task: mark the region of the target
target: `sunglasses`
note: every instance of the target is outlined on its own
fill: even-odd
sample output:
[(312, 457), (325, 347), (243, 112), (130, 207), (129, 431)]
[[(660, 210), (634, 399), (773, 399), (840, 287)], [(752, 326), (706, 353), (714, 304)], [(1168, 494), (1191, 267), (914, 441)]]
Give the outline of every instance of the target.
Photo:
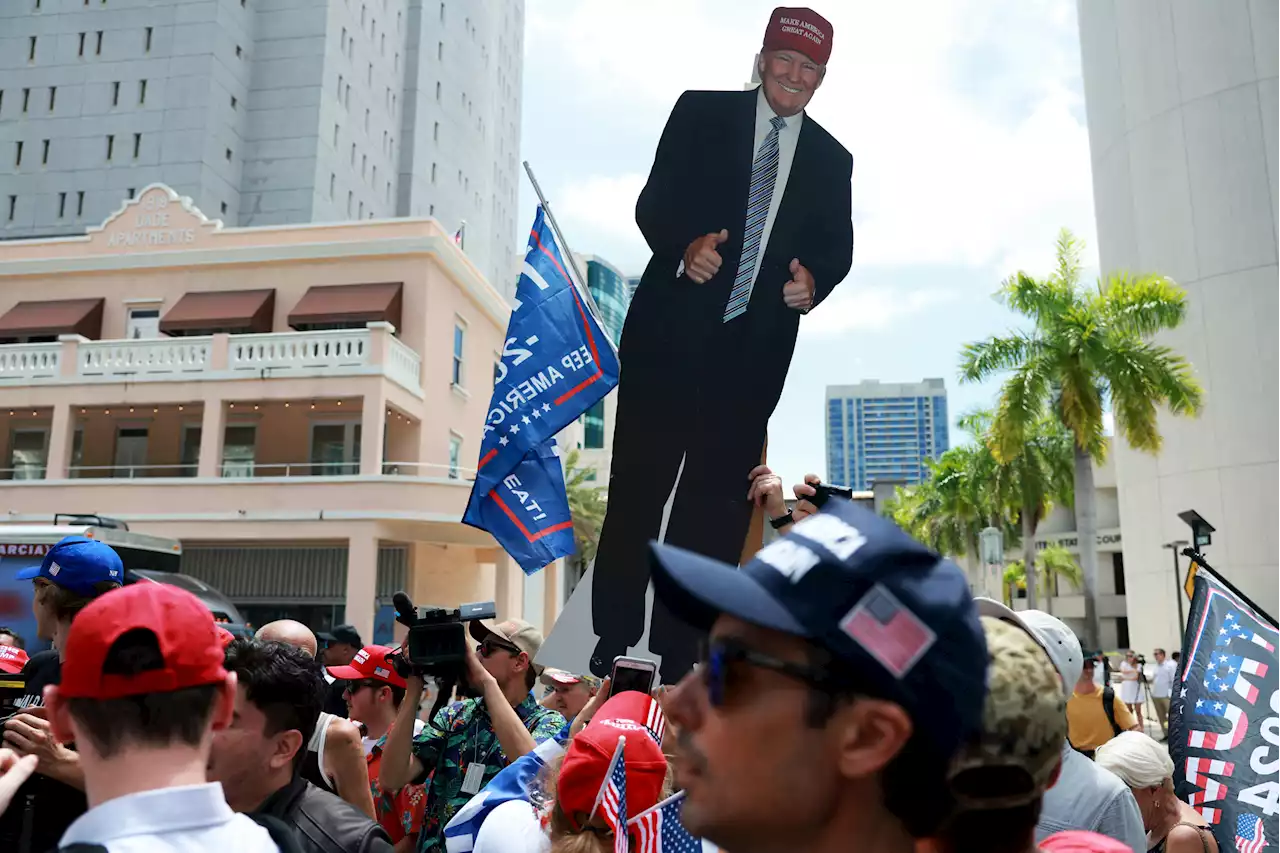
[(740, 641), (730, 638), (703, 640), (699, 662), (695, 667), (695, 672), (702, 680), (706, 688), (709, 702), (715, 708), (723, 707), (731, 680), (731, 669), (734, 664), (745, 664), (791, 677), (825, 692), (832, 692), (841, 686), (822, 669), (776, 658), (750, 648)]
[(344, 695), (353, 696), (358, 693), (361, 689), (368, 687), (368, 688), (377, 689), (383, 686), (388, 686), (385, 682), (381, 682), (376, 680), (366, 680), (362, 681), (353, 681), (346, 684), (344, 691)]
[(487, 658), (491, 656), (498, 651), (503, 651), (514, 656), (521, 654), (522, 650), (515, 646), (492, 638), (488, 638), (480, 643), (476, 647), (476, 652), (480, 657)]

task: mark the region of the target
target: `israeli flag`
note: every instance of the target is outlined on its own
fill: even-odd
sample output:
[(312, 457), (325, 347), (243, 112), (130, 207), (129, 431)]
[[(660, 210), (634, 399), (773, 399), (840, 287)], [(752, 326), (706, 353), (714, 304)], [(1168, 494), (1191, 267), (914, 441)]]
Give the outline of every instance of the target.
[(445, 828), (444, 833), (447, 853), (468, 853), (473, 850), (483, 821), (499, 805), (514, 800), (530, 801), (530, 790), (544, 767), (564, 752), (565, 747), (555, 739), (549, 739), (498, 773), (487, 786), (458, 811)]

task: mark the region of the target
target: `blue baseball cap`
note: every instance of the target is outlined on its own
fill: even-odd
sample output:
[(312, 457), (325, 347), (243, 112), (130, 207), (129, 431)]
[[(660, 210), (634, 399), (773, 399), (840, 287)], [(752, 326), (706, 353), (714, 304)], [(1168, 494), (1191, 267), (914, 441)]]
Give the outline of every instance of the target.
[(39, 577), (79, 595), (91, 597), (96, 595), (95, 585), (102, 582), (124, 583), (124, 569), (121, 559), (114, 549), (102, 542), (82, 536), (68, 536), (58, 542), (48, 551), (39, 567), (34, 566), (23, 569), (16, 574), (18, 580), (30, 580)]
[(655, 593), (674, 614), (696, 628), (708, 630), (721, 614), (807, 640), (828, 652), (855, 681), (857, 691), (894, 701), (907, 711), (917, 728), (937, 744), (941, 757), (950, 758), (967, 737), (981, 728), (988, 659), (984, 634), (966, 577), (959, 567), (919, 544), (889, 520), (840, 498), (829, 500), (822, 512), (801, 521), (784, 537), (768, 545), (741, 569), (673, 546), (651, 544)]

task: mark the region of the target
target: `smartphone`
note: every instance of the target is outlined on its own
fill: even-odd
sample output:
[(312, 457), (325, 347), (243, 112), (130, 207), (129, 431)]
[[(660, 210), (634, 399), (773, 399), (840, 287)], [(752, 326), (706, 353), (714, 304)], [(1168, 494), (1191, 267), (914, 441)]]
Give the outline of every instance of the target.
[(831, 485), (820, 482), (814, 486), (816, 494), (808, 499), (810, 503), (819, 508), (823, 507), (829, 498), (833, 496), (842, 498), (848, 500), (852, 500), (853, 496), (853, 492), (852, 488)]
[(656, 661), (634, 657), (620, 656), (615, 658), (611, 678), (610, 695), (615, 695), (627, 691), (636, 691), (649, 695), (653, 688), (653, 684), (657, 671)]

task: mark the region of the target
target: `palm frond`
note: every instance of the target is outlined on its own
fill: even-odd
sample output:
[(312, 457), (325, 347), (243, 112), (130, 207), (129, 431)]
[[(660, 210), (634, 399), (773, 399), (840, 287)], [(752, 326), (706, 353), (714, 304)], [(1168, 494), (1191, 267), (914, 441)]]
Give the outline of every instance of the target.
[(1050, 386), (1049, 376), (1043, 363), (1034, 359), (1021, 365), (1002, 387), (997, 414), (993, 426), (992, 451), (997, 461), (1006, 462), (1017, 457), (1021, 453), (1028, 430), (1044, 412)]
[(1081, 268), (1080, 258), (1085, 246), (1084, 241), (1073, 234), (1069, 229), (1064, 227), (1059, 232), (1055, 244), (1057, 263), (1056, 277), (1059, 282), (1072, 290), (1076, 288)]
[(1097, 377), (1077, 360), (1068, 360), (1059, 367), (1059, 389), (1058, 404), (1060, 417), (1065, 425), (1073, 434), (1076, 444), (1082, 448), (1097, 462), (1105, 461), (1106, 446), (1103, 422), (1102, 394), (1097, 382)]
[(1094, 307), (1097, 313), (1117, 330), (1147, 338), (1163, 330), (1176, 328), (1185, 320), (1188, 308), (1186, 291), (1166, 276), (1151, 274), (1135, 276), (1124, 272), (1113, 275), (1103, 282)]
[(1077, 299), (1073, 289), (1054, 278), (1039, 280), (1021, 271), (1004, 280), (998, 293), (999, 299), (1012, 310), (1033, 320), (1039, 328), (1051, 327), (1055, 318), (1070, 309)]
[(1103, 365), (1115, 414), (1117, 431), (1135, 448), (1149, 452), (1158, 452), (1162, 443), (1158, 429), (1157, 405), (1166, 405), (1176, 416), (1197, 416), (1203, 404), (1203, 391), (1195, 377), (1190, 363), (1167, 347), (1143, 342), (1132, 336), (1116, 338), (1108, 350), (1108, 356)]
[(996, 373), (1015, 368), (1036, 355), (1040, 348), (1040, 341), (1020, 332), (1011, 332), (1007, 337), (994, 336), (983, 341), (966, 344), (963, 348), (961, 357), (960, 376), (963, 382), (981, 381)]

